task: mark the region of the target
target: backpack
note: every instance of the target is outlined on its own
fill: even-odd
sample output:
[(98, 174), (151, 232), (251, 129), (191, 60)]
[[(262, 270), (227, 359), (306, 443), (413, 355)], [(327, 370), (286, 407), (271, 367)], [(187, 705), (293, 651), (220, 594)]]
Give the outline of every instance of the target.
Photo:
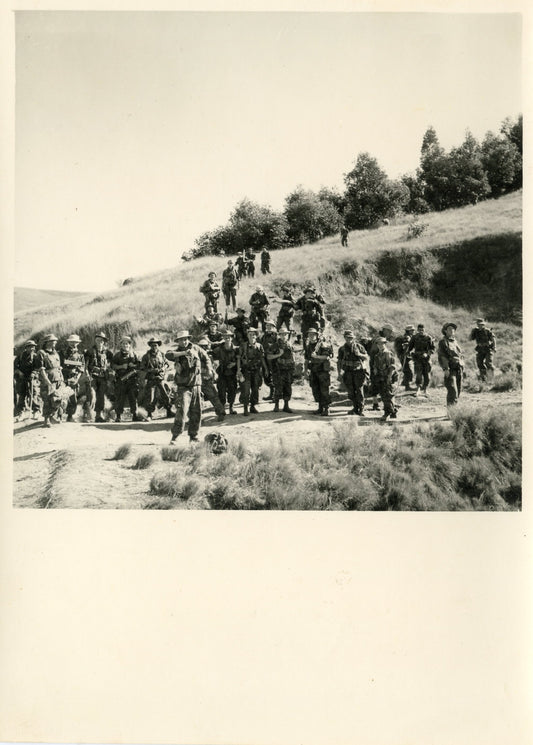
[(228, 447), (228, 442), (226, 437), (222, 434), (218, 432), (210, 433), (204, 437), (204, 441), (206, 444), (208, 451), (214, 454), (220, 454), (227, 451)]

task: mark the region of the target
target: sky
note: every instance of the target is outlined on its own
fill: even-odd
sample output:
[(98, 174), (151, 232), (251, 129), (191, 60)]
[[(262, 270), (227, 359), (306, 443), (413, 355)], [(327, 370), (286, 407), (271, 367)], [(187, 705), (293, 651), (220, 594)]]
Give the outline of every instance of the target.
[(423, 134), (431, 124), (445, 149), (461, 144), (468, 127), (480, 141), (488, 130), (497, 131), (504, 118), (521, 113), (521, 20), (519, 14), (86, 12), (16, 12), (15, 209), (15, 286), (97, 292), (112, 288), (121, 279), (179, 265), (182, 252), (191, 248), (199, 234), (225, 224), (237, 203), (245, 198), (282, 210), (285, 198), (298, 184), (317, 191), (322, 185), (343, 189), (343, 174), (350, 170), (360, 152), (370, 152), (392, 179), (417, 168)]

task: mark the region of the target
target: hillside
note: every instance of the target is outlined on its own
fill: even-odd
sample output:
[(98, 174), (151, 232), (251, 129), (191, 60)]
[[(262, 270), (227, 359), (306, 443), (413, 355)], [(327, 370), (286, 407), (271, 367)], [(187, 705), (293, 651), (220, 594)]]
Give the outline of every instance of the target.
[[(272, 274), (264, 278), (257, 269), (256, 279), (241, 282), (238, 302), (246, 304), (256, 284), (263, 284), (268, 292), (277, 293), (281, 280), (289, 280), (299, 287), (307, 280), (315, 281), (326, 298), (334, 332), (348, 322), (362, 332), (373, 331), (384, 321), (393, 319), (398, 327), (424, 317), (430, 325), (430, 331), (437, 336), (443, 320), (452, 312), (458, 323), (470, 326), (472, 316), (481, 312), (497, 324), (520, 321), (521, 307), (521, 262), (522, 192), (517, 192), (496, 200), (487, 200), (478, 205), (422, 216), (427, 228), (420, 238), (407, 240), (407, 224), (412, 218), (404, 217), (390, 225), (371, 230), (351, 232), (347, 249), (341, 247), (337, 236), (315, 243), (272, 253)], [(211, 268), (220, 275), (227, 261), (221, 257), (205, 257), (172, 269), (138, 278), (130, 285), (95, 296), (85, 295), (71, 298), (59, 305), (18, 311), (15, 315), (15, 345), (32, 335), (36, 340), (52, 330), (60, 337), (76, 331), (87, 345), (97, 329), (104, 328), (114, 344), (121, 333), (131, 333), (140, 347), (151, 334), (160, 334), (165, 342), (170, 342), (177, 328), (190, 325), (193, 315), (202, 312), (203, 299), (197, 289)]]
[(14, 287), (14, 309), (15, 313), (26, 311), (30, 309), (34, 310), (46, 306), (55, 305), (59, 305), (72, 299), (87, 294), (87, 293), (37, 289), (32, 288)]

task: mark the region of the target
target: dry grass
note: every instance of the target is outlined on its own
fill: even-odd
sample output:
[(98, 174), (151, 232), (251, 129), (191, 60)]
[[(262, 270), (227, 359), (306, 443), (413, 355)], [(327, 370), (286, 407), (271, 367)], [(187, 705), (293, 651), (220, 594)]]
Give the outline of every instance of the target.
[(128, 442), (118, 447), (113, 456), (110, 460), (122, 460), (126, 459), (129, 455), (131, 451), (132, 446)]

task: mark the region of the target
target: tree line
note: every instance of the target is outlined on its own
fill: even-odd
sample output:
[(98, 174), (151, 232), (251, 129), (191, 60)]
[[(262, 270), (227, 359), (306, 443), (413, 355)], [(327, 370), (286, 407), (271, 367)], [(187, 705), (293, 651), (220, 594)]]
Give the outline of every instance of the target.
[(264, 246), (271, 250), (314, 242), (338, 232), (343, 224), (350, 230), (370, 228), (383, 220), (405, 213), (414, 215), (477, 203), (487, 198), (495, 198), (522, 187), (522, 114), (515, 119), (505, 118), (498, 133), (487, 132), (481, 145), (467, 129), (463, 143), (447, 152), (440, 144), (435, 129), (431, 126), (426, 130), (422, 142), (419, 166), (414, 173), (405, 174), (398, 180), (389, 179), (377, 160), (367, 152), (360, 153), (352, 169), (344, 175), (345, 191), (324, 187), (315, 192), (300, 185), (285, 198), (284, 210), (280, 211), (244, 199), (233, 210), (227, 224), (204, 233), (196, 239), (194, 248), (182, 256), (186, 260), (206, 255), (231, 255), (250, 249), (258, 252)]

